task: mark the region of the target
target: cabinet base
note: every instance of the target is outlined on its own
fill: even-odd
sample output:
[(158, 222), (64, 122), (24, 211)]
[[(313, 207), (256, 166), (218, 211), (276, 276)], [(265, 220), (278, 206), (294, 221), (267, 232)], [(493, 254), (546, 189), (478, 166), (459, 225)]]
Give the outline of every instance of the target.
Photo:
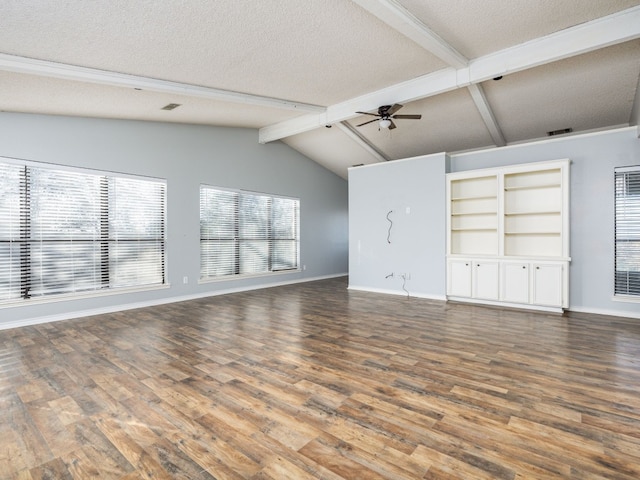
[(539, 311), (562, 314), (565, 310), (561, 307), (555, 307), (536, 305), (505, 302), (499, 301), (495, 301), (472, 298), (451, 296), (447, 296), (447, 301), (453, 301), (458, 302), (492, 306), (511, 308), (531, 310)]

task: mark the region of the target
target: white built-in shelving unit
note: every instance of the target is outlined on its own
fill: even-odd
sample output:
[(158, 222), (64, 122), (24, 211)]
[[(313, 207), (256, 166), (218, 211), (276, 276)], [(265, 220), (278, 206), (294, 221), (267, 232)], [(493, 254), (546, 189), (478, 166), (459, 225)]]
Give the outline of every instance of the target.
[(557, 310), (568, 307), (569, 222), (568, 215), (569, 160), (556, 160), (489, 169), (452, 173), (447, 175), (448, 236), (447, 241), (447, 296), (453, 299)]

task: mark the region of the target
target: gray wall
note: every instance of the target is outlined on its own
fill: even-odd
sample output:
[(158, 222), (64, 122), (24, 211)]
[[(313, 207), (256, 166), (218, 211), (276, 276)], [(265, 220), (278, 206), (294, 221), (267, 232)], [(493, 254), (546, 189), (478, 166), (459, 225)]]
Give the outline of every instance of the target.
[(614, 185), (613, 180), (614, 168), (619, 166), (640, 165), (640, 142), (636, 128), (627, 128), (619, 130), (569, 137), (478, 152), (451, 156), (451, 171), (458, 171), (548, 160), (567, 158), (571, 160), (570, 176), (570, 253), (572, 260), (570, 266), (570, 310), (635, 316), (640, 317), (640, 303), (630, 303), (613, 300), (614, 251)]
[[(412, 278), (407, 284), (410, 293), (440, 299), (446, 292), (445, 255), (445, 173), (566, 158), (571, 159), (570, 176), (570, 310), (640, 317), (640, 302), (633, 303), (613, 300), (614, 250), (614, 192), (613, 175), (615, 166), (640, 165), (640, 141), (636, 127), (617, 130), (574, 136), (461, 154), (438, 155), (350, 169), (349, 175), (350, 234), (349, 247), (350, 287), (394, 293), (403, 293), (397, 281), (383, 278), (390, 272), (411, 272)], [(396, 213), (394, 220), (395, 243), (386, 245), (386, 212), (392, 208)], [(403, 214), (405, 206), (411, 206), (411, 216)]]
[[(0, 325), (30, 323), (39, 319), (55, 319), (142, 304), (159, 303), (168, 299), (179, 299), (223, 292), (346, 274), (348, 266), (348, 199), (347, 182), (280, 142), (263, 145), (259, 144), (257, 130), (145, 122), (64, 117), (9, 113), (0, 113), (0, 156), (124, 173), (158, 177), (167, 179), (167, 266), (169, 289), (15, 307), (0, 307)], [(199, 187), (201, 183), (298, 197), (301, 201), (301, 262), (307, 269), (301, 272), (239, 280), (199, 284)], [(188, 284), (183, 284), (183, 276), (188, 276)]]
[[(405, 289), (413, 296), (443, 299), (445, 294), (445, 278), (446, 272), (445, 255), (445, 172), (447, 160), (445, 153), (349, 169), (349, 287), (397, 294), (406, 294)], [(388, 244), (387, 237), (391, 225), (387, 219), (388, 211), (394, 211), (388, 216), (393, 221)], [(403, 280), (401, 274), (409, 274), (410, 278)], [(393, 273), (393, 277), (386, 277)]]

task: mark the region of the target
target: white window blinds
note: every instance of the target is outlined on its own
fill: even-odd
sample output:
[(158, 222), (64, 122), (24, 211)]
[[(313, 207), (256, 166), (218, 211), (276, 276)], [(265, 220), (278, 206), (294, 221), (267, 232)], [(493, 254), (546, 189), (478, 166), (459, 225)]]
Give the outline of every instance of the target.
[(257, 193), (223, 190), (201, 185), (200, 197), (201, 249), (201, 279), (235, 275), (253, 275), (279, 271), (297, 269), (299, 262), (299, 200)]
[(615, 170), (615, 295), (640, 296), (640, 166), (620, 168)]
[(21, 188), (21, 178), (25, 169), (15, 165), (0, 163), (0, 301), (13, 298), (19, 298), (21, 290), (21, 252), (23, 245), (20, 241), (21, 237), (21, 214), (25, 212), (20, 210), (24, 199), (24, 193)]
[(117, 177), (109, 182), (109, 233), (110, 237), (109, 248), (110, 276), (112, 286), (117, 287), (158, 284), (164, 283), (165, 275), (165, 184), (161, 182)]
[(135, 179), (9, 163), (0, 163), (0, 301), (102, 290), (128, 286), (144, 286), (164, 283), (165, 217), (165, 183), (158, 181)]

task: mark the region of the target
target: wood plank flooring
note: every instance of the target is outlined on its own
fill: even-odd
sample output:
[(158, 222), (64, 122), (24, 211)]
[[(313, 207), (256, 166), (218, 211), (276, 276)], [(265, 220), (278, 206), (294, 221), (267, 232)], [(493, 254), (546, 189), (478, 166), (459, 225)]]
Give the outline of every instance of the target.
[(296, 479), (640, 479), (640, 320), (580, 314), (554, 315), (440, 302), (346, 290), (345, 278), (261, 290), (11, 330), (0, 331), (0, 479)]

